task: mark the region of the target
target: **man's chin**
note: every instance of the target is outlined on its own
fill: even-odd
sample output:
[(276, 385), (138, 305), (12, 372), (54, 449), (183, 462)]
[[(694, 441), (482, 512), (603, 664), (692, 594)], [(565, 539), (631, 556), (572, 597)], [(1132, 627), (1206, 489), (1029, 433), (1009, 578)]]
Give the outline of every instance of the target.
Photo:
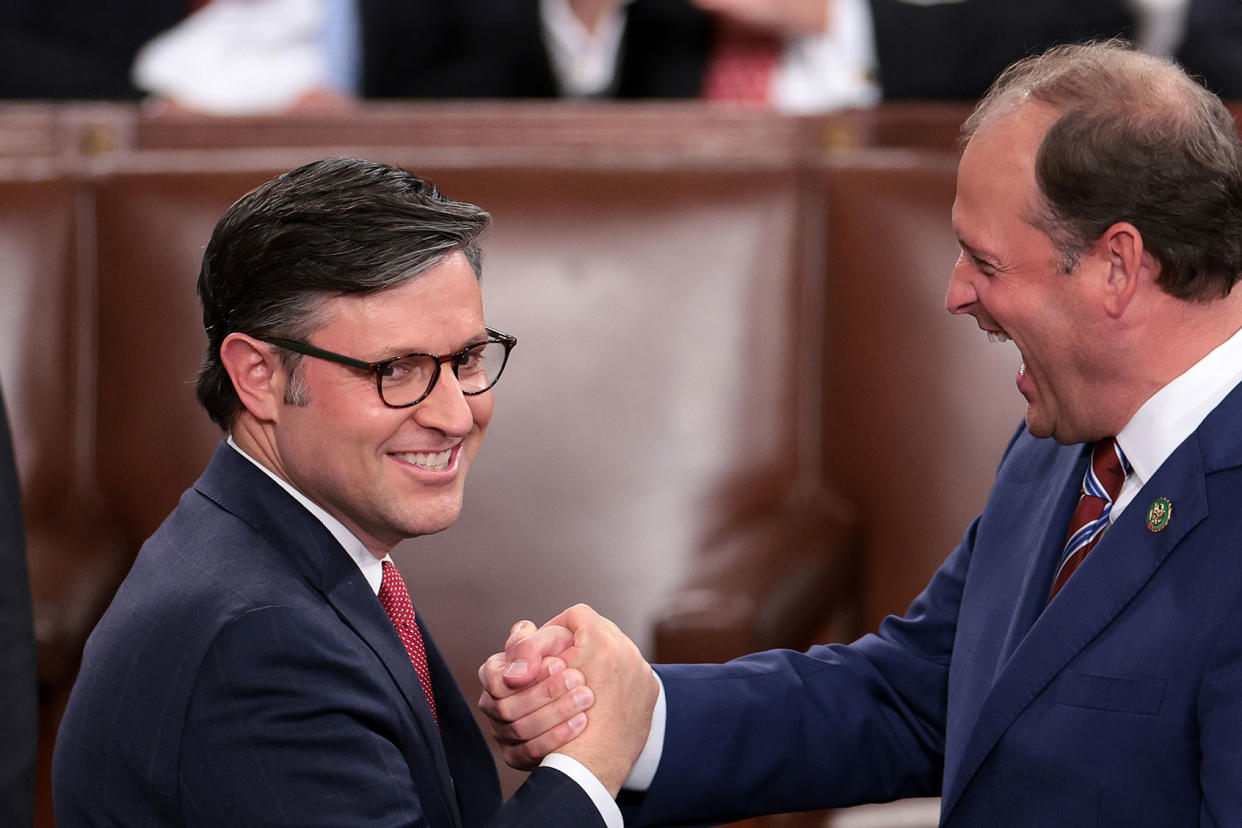
[(1087, 442), (1093, 442), (1102, 438), (1089, 436), (1074, 429), (1065, 427), (1064, 422), (1059, 429), (1056, 423), (1051, 423), (1033, 415), (1028, 407), (1026, 422), (1027, 431), (1033, 436), (1041, 439), (1050, 438), (1059, 444), (1067, 446), (1076, 445)]
[(1039, 414), (1029, 402), (1028, 404), (1025, 417), (1026, 427), (1029, 433), (1036, 438), (1044, 439), (1053, 436), (1053, 430), (1047, 422), (1040, 418)]
[(406, 524), (406, 537), (415, 537), (435, 534), (444, 531), (457, 522), (461, 511), (461, 503), (452, 504), (443, 504), (431, 509), (426, 510), (415, 516)]

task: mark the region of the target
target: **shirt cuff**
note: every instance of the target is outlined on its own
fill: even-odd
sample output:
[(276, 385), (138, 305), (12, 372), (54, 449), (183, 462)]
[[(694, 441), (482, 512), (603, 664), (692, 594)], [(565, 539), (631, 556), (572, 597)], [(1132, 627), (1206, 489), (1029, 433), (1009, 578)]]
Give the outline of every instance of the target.
[(662, 756), (666, 722), (666, 701), (664, 687), (659, 675), (655, 673), (659, 690), (646, 743), (638, 758), (622, 786), (624, 790), (644, 792), (650, 787)]
[(576, 783), (587, 794), (605, 822), (606, 828), (623, 828), (623, 819), (618, 805), (601, 782), (582, 764), (568, 755), (552, 752), (541, 761), (541, 766), (553, 768), (563, 773)]

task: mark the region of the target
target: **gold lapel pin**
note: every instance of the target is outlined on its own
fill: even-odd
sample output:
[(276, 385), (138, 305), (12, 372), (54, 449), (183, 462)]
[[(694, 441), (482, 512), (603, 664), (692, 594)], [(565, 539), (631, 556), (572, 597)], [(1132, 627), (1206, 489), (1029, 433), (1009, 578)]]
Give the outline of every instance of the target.
[(1147, 528), (1154, 533), (1159, 532), (1166, 528), (1170, 522), (1172, 511), (1172, 505), (1169, 499), (1160, 496), (1150, 505), (1147, 517)]

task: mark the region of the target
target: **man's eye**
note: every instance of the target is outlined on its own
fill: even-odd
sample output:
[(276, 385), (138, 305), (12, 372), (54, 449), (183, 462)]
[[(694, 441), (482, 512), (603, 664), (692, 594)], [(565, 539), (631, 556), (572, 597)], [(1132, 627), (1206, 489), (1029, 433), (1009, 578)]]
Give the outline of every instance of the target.
[(982, 274), (986, 276), (991, 276), (995, 275), (996, 270), (991, 264), (981, 259), (971, 256), (972, 260), (977, 270)]
[(412, 370), (411, 360), (405, 359), (400, 359), (390, 363), (384, 367), (381, 373), (384, 380), (401, 381), (409, 378)]
[(480, 345), (458, 354), (454, 358), (454, 365), (459, 376), (464, 373), (470, 373), (480, 370), (482, 365), (482, 354), (483, 346)]

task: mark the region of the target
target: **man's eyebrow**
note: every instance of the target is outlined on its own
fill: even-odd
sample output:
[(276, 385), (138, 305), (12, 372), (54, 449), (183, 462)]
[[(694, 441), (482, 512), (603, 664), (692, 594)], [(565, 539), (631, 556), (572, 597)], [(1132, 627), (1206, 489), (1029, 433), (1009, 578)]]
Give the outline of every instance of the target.
[[(398, 346), (387, 349), (387, 355), (373, 361), (381, 361), (393, 359), (412, 354), (429, 354), (434, 353), (424, 347), (412, 346)], [(460, 346), (441, 355), (460, 352), (488, 341), (490, 335), (484, 329), (480, 329), (476, 334), (466, 338)]]

